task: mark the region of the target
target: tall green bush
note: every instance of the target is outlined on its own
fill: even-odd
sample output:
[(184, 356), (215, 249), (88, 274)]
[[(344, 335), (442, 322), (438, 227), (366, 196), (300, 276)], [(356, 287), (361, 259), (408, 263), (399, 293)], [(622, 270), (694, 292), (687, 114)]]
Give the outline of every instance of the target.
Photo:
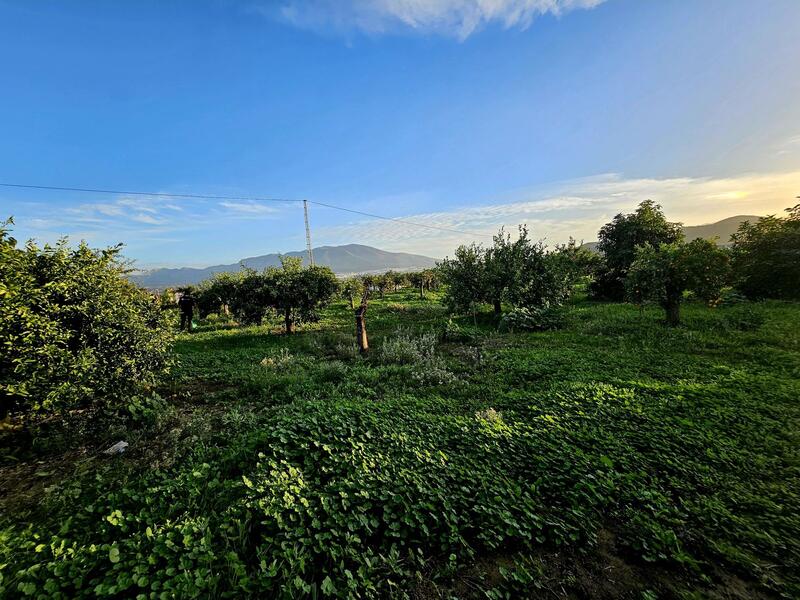
[(745, 222), (732, 237), (733, 265), (736, 286), (742, 293), (751, 298), (800, 299), (800, 204), (787, 210), (788, 215), (784, 218), (768, 216), (755, 223)]
[(120, 246), (95, 251), (83, 243), (72, 250), (64, 240), (54, 246), (37, 247), (32, 241), (21, 247), (9, 233), (10, 219), (0, 227), (0, 413), (56, 413), (99, 402), (113, 403), (154, 384), (167, 367), (170, 335), (158, 300), (125, 279), (126, 267), (119, 257)]
[(443, 281), (447, 286), (444, 301), (454, 311), (475, 313), (478, 304), (491, 304), (497, 317), (501, 314), (503, 302), (519, 307), (541, 307), (561, 304), (569, 295), (574, 278), (572, 272), (558, 252), (548, 252), (543, 242), (531, 242), (526, 226), (520, 226), (518, 239), (512, 241), (511, 237), (502, 230), (495, 236), (491, 247), (487, 248), (474, 244), (457, 248), (454, 259), (447, 258), (440, 264), (438, 269)]

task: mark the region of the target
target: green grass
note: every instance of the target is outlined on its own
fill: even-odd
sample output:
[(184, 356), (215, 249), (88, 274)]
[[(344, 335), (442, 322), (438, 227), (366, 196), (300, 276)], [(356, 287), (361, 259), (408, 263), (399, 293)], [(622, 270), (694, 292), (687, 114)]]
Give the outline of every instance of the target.
[[(367, 359), (355, 353), (352, 311), (342, 303), (327, 309), (321, 321), (293, 336), (275, 335), (278, 324), (239, 329), (207, 325), (177, 341), (178, 367), (162, 391), (163, 402), (133, 401), (131, 414), (84, 442), (86, 454), (27, 455), (0, 473), (11, 489), (3, 497), (0, 538), (0, 595), (148, 597), (390, 596), (423, 598), (474, 597), (797, 597), (800, 593), (800, 469), (798, 434), (800, 387), (800, 304), (785, 303), (744, 304), (712, 310), (688, 303), (682, 328), (665, 329), (658, 310), (576, 300), (569, 308), (564, 329), (539, 333), (496, 334), (488, 314), (451, 323), (434, 295), (425, 300), (403, 290), (371, 303), (366, 322), (372, 349)], [(120, 439), (131, 441), (131, 452), (115, 459), (99, 458), (95, 450)], [(55, 473), (34, 473), (56, 463)]]

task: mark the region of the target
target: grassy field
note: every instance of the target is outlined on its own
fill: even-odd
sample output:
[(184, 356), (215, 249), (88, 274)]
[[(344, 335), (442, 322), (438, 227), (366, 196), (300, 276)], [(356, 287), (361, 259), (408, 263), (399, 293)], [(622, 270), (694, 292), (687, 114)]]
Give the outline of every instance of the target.
[[(278, 335), (272, 326), (244, 328), (208, 325), (178, 339), (173, 380), (159, 390), (162, 400), (131, 399), (126, 415), (88, 430), (60, 423), (43, 442), (34, 438), (26, 449), (6, 451), (0, 471), (0, 595), (140, 597), (262, 597), (562, 598), (762, 598), (800, 596), (800, 304), (785, 303), (741, 304), (713, 309), (688, 303), (681, 328), (664, 328), (659, 310), (574, 300), (561, 330), (538, 333), (497, 333), (486, 316), (450, 321), (434, 294), (423, 301), (412, 291), (401, 291), (371, 303), (367, 323), (372, 349), (367, 359), (355, 352), (351, 310), (342, 302), (326, 310), (323, 320), (293, 336)], [(110, 459), (98, 451), (123, 438), (131, 444), (128, 453)]]

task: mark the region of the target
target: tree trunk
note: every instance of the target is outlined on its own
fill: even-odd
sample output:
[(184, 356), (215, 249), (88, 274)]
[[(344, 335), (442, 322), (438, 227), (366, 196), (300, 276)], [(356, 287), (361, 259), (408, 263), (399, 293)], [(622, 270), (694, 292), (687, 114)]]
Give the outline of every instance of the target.
[(359, 352), (363, 354), (367, 353), (369, 348), (368, 343), (368, 339), (365, 324), (366, 304), (362, 304), (359, 308), (355, 309), (356, 331), (356, 335)]
[(420, 299), (424, 299), (425, 298), (424, 293), (424, 283), (421, 283), (420, 286)]
[(666, 291), (666, 295), (663, 307), (665, 311), (666, 323), (670, 326), (674, 327), (680, 325), (680, 308), (681, 292), (668, 287)]
[(291, 308), (287, 308), (285, 311), (285, 328), (286, 334), (292, 334), (294, 331), (294, 325), (291, 314)]
[(494, 299), (493, 303), (494, 311), (494, 312), (496, 316), (500, 316), (502, 311), (500, 299)]
[(680, 325), (680, 306), (679, 302), (671, 302), (665, 306), (667, 324), (672, 327)]
[(352, 295), (349, 297), (351, 309), (355, 310), (354, 299)]

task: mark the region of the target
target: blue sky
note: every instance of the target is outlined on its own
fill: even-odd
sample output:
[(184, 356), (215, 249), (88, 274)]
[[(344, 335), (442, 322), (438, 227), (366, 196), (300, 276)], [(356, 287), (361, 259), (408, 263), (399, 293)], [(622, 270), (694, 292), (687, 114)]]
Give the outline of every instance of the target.
[[(319, 0), (155, 2), (0, 2), (0, 181), (42, 185), (242, 196), (301, 198), (482, 234), (451, 234), (368, 219), (317, 206), (310, 209), (315, 245), (357, 242), (444, 257), (459, 243), (483, 240), (500, 226), (527, 222), (536, 236), (557, 243), (570, 235), (589, 240), (609, 217), (649, 197), (661, 201), (670, 217), (692, 224), (738, 214), (776, 213), (800, 193), (800, 3), (796, 0), (428, 0)], [(303, 247), (302, 208), (296, 203), (191, 200), (0, 189), (0, 214), (15, 216), (17, 237), (51, 241), (65, 234), (100, 246), (121, 242), (139, 265), (203, 265)]]

